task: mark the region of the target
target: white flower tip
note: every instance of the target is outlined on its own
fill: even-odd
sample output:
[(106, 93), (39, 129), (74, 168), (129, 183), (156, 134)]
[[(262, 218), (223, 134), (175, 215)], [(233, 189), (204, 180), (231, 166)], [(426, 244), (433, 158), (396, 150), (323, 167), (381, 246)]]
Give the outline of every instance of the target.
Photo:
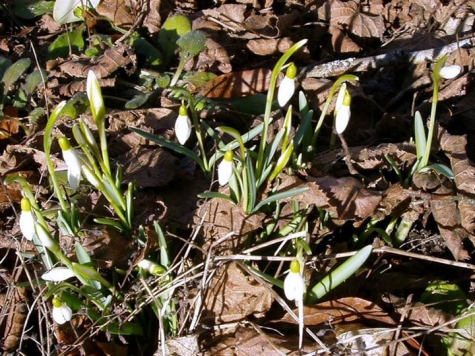
[(456, 65), (448, 65), (450, 66), (445, 66), (442, 68), (441, 68), (439, 73), (442, 78), (447, 79), (452, 79), (456, 77), (461, 73), (462, 69), (460, 66)]
[(295, 91), (295, 80), (285, 76), (281, 83), (280, 84), (278, 91), (277, 99), (280, 106), (283, 107), (287, 104), (292, 97)]
[(191, 125), (191, 121), (188, 116), (180, 115), (179, 115), (175, 123), (175, 135), (177, 139), (181, 145), (184, 145), (190, 136), (191, 134), (192, 129)]

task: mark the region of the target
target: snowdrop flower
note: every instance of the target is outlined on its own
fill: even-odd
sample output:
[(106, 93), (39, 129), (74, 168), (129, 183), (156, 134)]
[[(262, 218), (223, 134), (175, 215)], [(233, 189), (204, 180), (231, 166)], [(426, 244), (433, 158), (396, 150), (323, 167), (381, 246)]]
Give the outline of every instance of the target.
[(306, 288), (305, 283), (301, 274), (300, 273), (300, 264), (298, 260), (294, 259), (291, 263), (289, 272), (284, 281), (284, 291), (286, 298), (290, 300), (294, 300), (299, 310), (299, 348), (301, 348), (303, 343), (304, 312), (303, 307), (303, 297)]
[(343, 83), (340, 88), (336, 103), (335, 110), (335, 129), (338, 134), (342, 134), (345, 130), (349, 122), (351, 114), (350, 106), (351, 104), (351, 96), (346, 88), (346, 83)]
[(284, 281), (284, 292), (287, 299), (291, 300), (295, 300), (297, 305), (303, 301), (303, 295), (305, 291), (305, 284), (302, 276), (300, 273), (300, 263), (295, 258), (291, 263), (289, 272)]
[(144, 270), (145, 270), (152, 275), (160, 275), (167, 271), (161, 266), (158, 264), (147, 259), (142, 259), (137, 265)]
[(61, 325), (71, 320), (72, 316), (72, 311), (70, 307), (62, 302), (59, 298), (55, 297), (54, 297), (52, 302), (53, 306), (52, 315), (53, 319), (56, 323)]
[(31, 210), (31, 205), (30, 201), (27, 197), (23, 197), (21, 201), (21, 212), (19, 222), (20, 229), (23, 235), (27, 240), (31, 241), (35, 233), (35, 225), (36, 221)]
[(91, 70), (89, 70), (87, 78), (87, 95), (90, 102), (91, 111), (93, 116), (94, 120), (98, 126), (104, 122), (105, 118), (105, 107), (98, 79), (94, 72)]
[(58, 243), (54, 240), (50, 233), (44, 226), (39, 223), (35, 223), (35, 230), (38, 237), (42, 243), (44, 247), (54, 253), (59, 252), (60, 248)]
[(179, 110), (179, 114), (175, 123), (175, 134), (180, 144), (184, 145), (190, 136), (191, 135), (192, 127), (191, 121), (188, 115), (186, 107), (182, 103)]
[(69, 140), (65, 137), (61, 137), (57, 140), (62, 150), (63, 158), (68, 168), (68, 172), (67, 173), (69, 185), (72, 190), (76, 190), (78, 188), (81, 177), (81, 163), (78, 155), (74, 148), (71, 147)]
[(444, 78), (445, 79), (453, 79), (459, 75), (461, 73), (462, 69), (460, 66), (456, 65), (448, 65), (450, 66), (445, 66), (441, 68), (439, 73), (440, 77)]
[(295, 91), (295, 78), (297, 74), (297, 68), (292, 62), (288, 67), (284, 78), (280, 84), (277, 97), (279, 105), (283, 107), (286, 105), (293, 95)]
[(223, 186), (227, 184), (230, 180), (232, 176), (233, 172), (234, 165), (233, 160), (234, 155), (233, 151), (227, 151), (225, 154), (223, 159), (219, 165), (218, 170), (218, 180), (220, 185)]
[(43, 274), (41, 277), (44, 281), (60, 282), (64, 281), (70, 278), (75, 276), (75, 273), (70, 269), (66, 267), (56, 267)]

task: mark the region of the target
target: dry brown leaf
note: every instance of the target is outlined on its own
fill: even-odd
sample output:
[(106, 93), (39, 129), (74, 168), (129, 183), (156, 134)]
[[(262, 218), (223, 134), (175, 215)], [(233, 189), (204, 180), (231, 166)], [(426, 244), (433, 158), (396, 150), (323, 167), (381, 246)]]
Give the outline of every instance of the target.
[(362, 48), (357, 44), (347, 35), (345, 31), (341, 30), (338, 26), (330, 26), (329, 31), (332, 35), (332, 46), (335, 53), (354, 54), (361, 52)]
[(93, 70), (99, 79), (109, 77), (114, 72), (120, 68), (124, 68), (129, 75), (135, 72), (136, 66), (136, 56), (130, 47), (123, 44), (120, 44), (112, 48), (106, 50), (103, 55), (92, 61), (88, 58), (68, 61), (61, 64), (59, 66), (61, 70), (71, 76), (83, 78), (87, 77), (89, 70)]
[(218, 268), (209, 286), (206, 290), (206, 295), (204, 301), (204, 308), (202, 316), (202, 321), (206, 324), (212, 325), (240, 321), (251, 315), (259, 317), (269, 310), (273, 299), (269, 289), (261, 285), (249, 275), (243, 272), (236, 262), (232, 262)]
[(456, 260), (467, 260), (470, 256), (468, 252), (463, 245), (463, 241), (468, 235), (466, 231), (461, 227), (460, 214), (459, 209), (458, 211), (456, 201), (444, 200), (446, 201), (440, 201), (434, 199), (430, 201), (430, 206), (432, 214), (436, 222), (437, 222), (440, 233), (444, 239), (447, 246)]
[(242, 4), (225, 4), (213, 9), (206, 9), (202, 11), (204, 15), (213, 19), (218, 23), (222, 24), (227, 30), (235, 31), (237, 32), (242, 30), (242, 23), (244, 22), (245, 18), (246, 5)]
[(210, 37), (206, 38), (206, 50), (201, 52), (198, 57), (198, 62), (197, 60), (196, 67), (201, 71), (214, 71), (216, 66), (219, 71), (223, 73), (227, 73), (231, 72), (232, 68), (231, 61), (225, 48), (221, 44)]
[(359, 3), (355, 1), (345, 1), (335, 0), (331, 2), (330, 19), (330, 29), (339, 27), (346, 30), (353, 35), (362, 38), (382, 38), (384, 31), (384, 25), (382, 15), (372, 15), (361, 12)]
[(238, 325), (234, 333), (225, 335), (219, 338), (210, 338), (209, 343), (215, 340), (219, 340), (210, 347), (208, 351), (203, 354), (205, 356), (227, 356), (231, 355), (236, 356), (276, 355), (278, 354), (282, 355), (295, 356), (301, 355), (301, 352), (309, 353), (314, 352), (320, 348), (316, 342), (304, 339), (304, 344), (301, 350), (298, 350), (299, 336), (293, 335), (271, 334), (272, 330), (267, 329), (255, 330), (259, 327), (248, 325)]
[(236, 205), (225, 199), (214, 198), (209, 200), (199, 208), (194, 218), (194, 222), (202, 227), (202, 232), (204, 241), (202, 245), (205, 251), (209, 251), (213, 242), (226, 236), (229, 237), (213, 248), (213, 253), (217, 255), (239, 253), (243, 250), (249, 233), (251, 233), (262, 227), (262, 215), (258, 213), (251, 215), (246, 214), (240, 205)]
[(123, 165), (123, 181), (126, 183), (133, 182), (140, 187), (158, 187), (166, 185), (174, 179), (177, 169), (177, 159), (169, 152), (160, 148), (149, 149), (141, 146), (137, 146), (116, 160)]
[(284, 53), (293, 45), (293, 41), (287, 37), (282, 38), (266, 39), (256, 39), (248, 41), (246, 45), (251, 52), (257, 55), (266, 56), (273, 55), (277, 53)]
[[(342, 323), (354, 322), (367, 323), (371, 323), (371, 325), (382, 325), (393, 326), (397, 324), (385, 311), (373, 302), (359, 298), (353, 297), (349, 297), (321, 303), (312, 306), (304, 306), (304, 320), (306, 326), (314, 326), (324, 324), (336, 325)], [(287, 314), (280, 319), (274, 322), (285, 322), (298, 324), (291, 315)]]
[(96, 8), (98, 14), (110, 20), (116, 26), (123, 28), (130, 28), (134, 24), (135, 18), (131, 12), (131, 5), (129, 0), (102, 0)]
[(309, 177), (309, 181), (313, 183), (309, 185), (310, 189), (305, 195), (318, 207), (326, 209), (335, 213), (334, 218), (348, 220), (354, 220), (357, 222), (361, 222), (374, 213), (382, 198), (382, 193), (365, 188), (359, 181), (351, 177), (334, 178), (326, 175), (326, 177), (316, 178)]
[(221, 98), (225, 99), (245, 97), (260, 92), (267, 91), (270, 81), (272, 71), (269, 69), (256, 69), (254, 70), (248, 70), (240, 72), (235, 72), (221, 75), (203, 85), (200, 89), (200, 94), (209, 98)]
[(475, 169), (467, 155), (466, 149), (467, 145), (467, 136), (465, 135), (457, 136), (449, 134), (446, 130), (442, 130), (442, 134), (440, 142), (442, 148), (450, 159), (451, 167), (455, 175), (456, 191), (464, 195), (458, 205), (458, 208), (460, 212), (460, 223), (465, 230), (469, 233), (469, 237), (475, 244), (475, 239), (473, 235), (475, 234), (475, 214), (472, 200), (475, 196)]
[[(90, 228), (84, 227), (82, 231), (84, 235), (81, 239), (81, 244), (91, 257), (98, 262), (101, 268), (109, 268), (112, 266), (119, 266), (123, 268), (127, 265), (127, 261), (133, 251), (133, 247), (134, 241), (127, 237), (122, 236), (119, 231), (112, 227), (103, 225), (98, 227), (96, 226)], [(60, 242), (62, 249), (68, 253), (68, 257), (75, 260), (75, 252), (74, 245), (76, 241), (73, 236), (62, 235)]]

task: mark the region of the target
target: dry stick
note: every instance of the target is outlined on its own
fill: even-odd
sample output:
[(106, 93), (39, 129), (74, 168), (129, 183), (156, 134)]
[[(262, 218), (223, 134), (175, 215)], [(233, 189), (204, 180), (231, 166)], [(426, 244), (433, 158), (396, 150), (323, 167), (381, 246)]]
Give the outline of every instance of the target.
[(315, 65), (311, 65), (303, 68), (300, 73), (301, 79), (314, 77), (319, 78), (336, 77), (348, 72), (361, 72), (376, 68), (400, 65), (403, 64), (416, 64), (435, 61), (439, 59), (443, 56), (451, 53), (461, 48), (470, 48), (475, 47), (475, 36), (472, 36), (443, 46), (431, 49), (409, 52), (405, 52), (401, 50), (394, 51), (384, 54), (369, 57), (359, 58), (351, 58)]
[[(388, 253), (402, 256), (410, 258), (414, 258), (431, 262), (442, 264), (473, 270), (475, 271), (475, 265), (467, 263), (442, 258), (423, 255), (390, 247), (373, 248), (373, 253)], [(223, 261), (233, 260), (237, 261), (242, 260), (271, 261), (291, 261), (296, 258), (291, 256), (286, 257), (276, 256), (258, 256), (238, 254), (238, 255), (215, 256), (214, 261)], [(330, 259), (334, 259), (350, 257), (356, 254), (359, 251), (349, 252), (313, 257), (308, 261), (321, 261)]]

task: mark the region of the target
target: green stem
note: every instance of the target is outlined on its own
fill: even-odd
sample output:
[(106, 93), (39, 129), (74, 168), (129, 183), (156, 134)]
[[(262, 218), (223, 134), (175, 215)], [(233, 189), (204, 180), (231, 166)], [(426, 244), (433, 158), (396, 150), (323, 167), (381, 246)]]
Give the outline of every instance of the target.
[(51, 156), (52, 132), (54, 125), (66, 103), (66, 101), (60, 102), (51, 114), (48, 120), (44, 133), (44, 149), (46, 162), (53, 186), (53, 188), (57, 196), (62, 209), (65, 213), (69, 220), (68, 206), (62, 192), (60, 185), (58, 181), (53, 162), (52, 161)]

